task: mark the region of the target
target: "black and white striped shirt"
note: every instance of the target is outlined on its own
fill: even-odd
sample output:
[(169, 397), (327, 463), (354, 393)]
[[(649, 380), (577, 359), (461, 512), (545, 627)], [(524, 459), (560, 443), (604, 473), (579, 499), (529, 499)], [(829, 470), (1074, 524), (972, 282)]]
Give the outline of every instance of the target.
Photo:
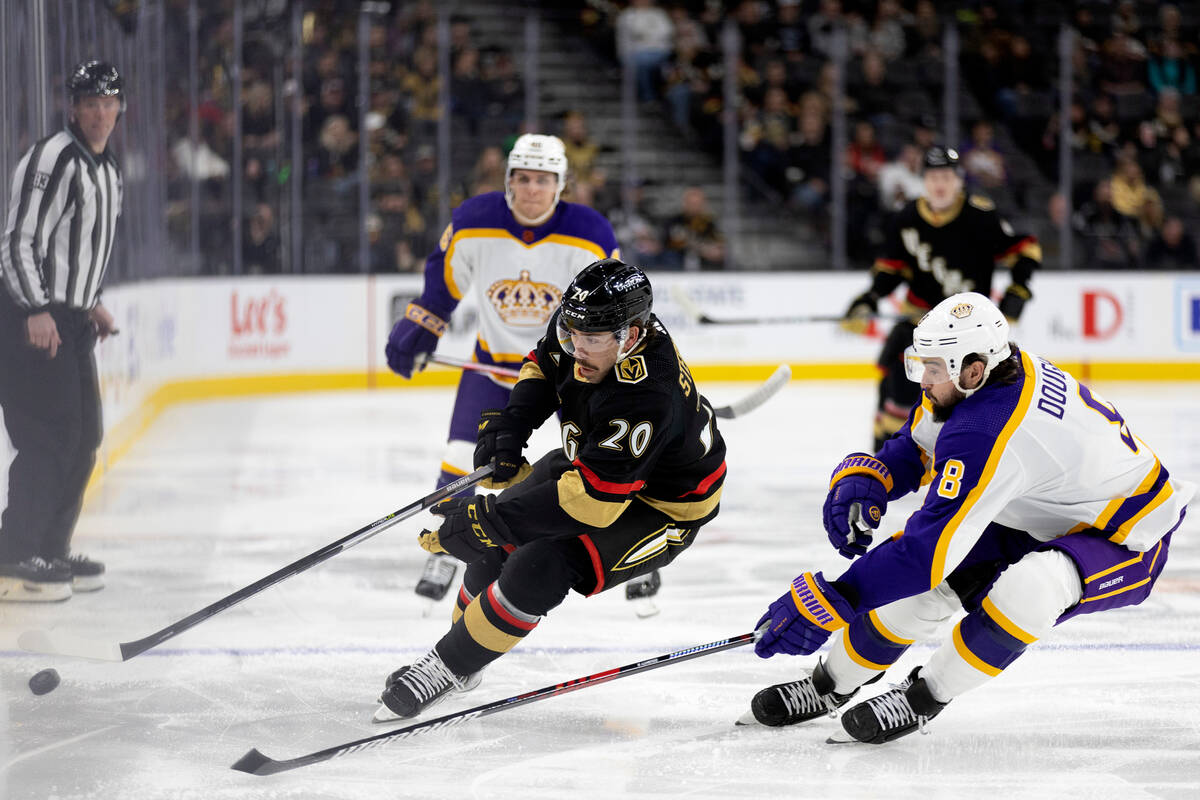
[(119, 169), (109, 149), (99, 155), (92, 153), (81, 136), (69, 128), (37, 142), (21, 159), (14, 173), (7, 223), (0, 241), (0, 274), (7, 292), (19, 306), (33, 311), (53, 303), (87, 311), (95, 306), (112, 249), (115, 228), (122, 201), (122, 183)]

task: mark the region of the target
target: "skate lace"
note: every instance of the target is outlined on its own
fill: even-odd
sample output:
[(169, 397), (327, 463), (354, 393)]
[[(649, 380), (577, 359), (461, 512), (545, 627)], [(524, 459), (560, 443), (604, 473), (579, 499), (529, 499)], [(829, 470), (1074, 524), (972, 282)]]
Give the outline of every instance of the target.
[(431, 652), (414, 664), (397, 679), (402, 682), (409, 688), (422, 704), (450, 686), (462, 688), (463, 682), (447, 668), (436, 652)]
[(50, 562), (38, 556), (28, 558), (27, 563), (34, 568), (47, 570), (52, 568)]
[(801, 713), (809, 713), (825, 708), (831, 718), (837, 715), (837, 706), (832, 697), (827, 695), (821, 695), (816, 689), (811, 679), (804, 679), (781, 686), (779, 693), (789, 716), (795, 716)]
[(925, 727), (928, 720), (926, 716), (916, 714), (910, 705), (904, 692), (906, 684), (867, 701), (875, 716), (884, 730), (893, 730), (902, 728), (915, 723), (922, 734), (927, 734)]

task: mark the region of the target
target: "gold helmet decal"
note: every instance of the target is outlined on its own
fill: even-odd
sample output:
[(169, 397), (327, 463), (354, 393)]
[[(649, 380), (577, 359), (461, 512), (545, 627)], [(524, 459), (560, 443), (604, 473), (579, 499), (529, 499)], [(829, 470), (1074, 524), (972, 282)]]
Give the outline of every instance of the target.
[(958, 319), (963, 319), (971, 315), (973, 308), (972, 304), (964, 302), (956, 305), (950, 310), (951, 315)]

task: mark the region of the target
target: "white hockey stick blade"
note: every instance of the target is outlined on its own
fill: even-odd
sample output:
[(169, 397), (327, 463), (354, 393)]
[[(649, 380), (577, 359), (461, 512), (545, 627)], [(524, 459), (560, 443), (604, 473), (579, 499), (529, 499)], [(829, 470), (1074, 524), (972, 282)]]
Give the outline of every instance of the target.
[(860, 742), (843, 729), (836, 732), (828, 737), (826, 741), (827, 744), (854, 744)]
[(732, 419), (743, 416), (756, 409), (776, 394), (790, 381), (792, 373), (790, 367), (786, 364), (780, 364), (774, 372), (762, 385), (742, 399), (732, 404), (713, 409), (717, 418)]
[(115, 642), (98, 640), (67, 633), (43, 630), (28, 630), (19, 635), (17, 641), (19, 647), (25, 651), (47, 655), (65, 655), (99, 661), (120, 662), (125, 660), (119, 644)]
[(700, 307), (690, 296), (681, 284), (673, 284), (670, 288), (669, 293), (671, 297), (689, 319), (695, 322), (699, 322), (706, 317)]

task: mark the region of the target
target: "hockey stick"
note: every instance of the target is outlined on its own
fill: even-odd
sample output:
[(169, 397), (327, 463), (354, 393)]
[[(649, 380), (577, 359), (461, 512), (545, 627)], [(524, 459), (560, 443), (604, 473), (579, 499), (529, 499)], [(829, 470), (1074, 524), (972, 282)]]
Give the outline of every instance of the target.
[[(842, 322), (846, 320), (845, 315), (796, 315), (776, 317), (732, 318), (715, 318), (705, 313), (680, 285), (676, 284), (671, 287), (671, 296), (690, 319), (702, 325), (779, 325), (824, 322)], [(876, 314), (866, 319), (875, 319), (885, 322), (899, 322), (904, 317), (892, 315)]]
[(791, 371), (789, 365), (783, 364), (778, 366), (769, 378), (758, 388), (740, 400), (726, 406), (715, 408), (714, 413), (718, 418), (729, 419), (738, 418), (756, 409), (773, 396), (791, 380)]
[(520, 370), (501, 366), (469, 361), (434, 353), (428, 354), (423, 363), (433, 363), (454, 368), (485, 373), (503, 377), (518, 378)]
[(73, 656), (104, 661), (126, 661), (174, 637), (271, 586), (306, 570), (372, 537), (403, 520), (407, 519), (460, 491), (476, 484), (492, 473), (492, 466), (487, 465), (440, 488), (420, 499), (336, 541), (331, 543), (186, 617), (140, 639), (119, 643), (92, 639), (67, 633), (43, 630), (29, 630), (18, 635), (18, 646), (27, 651), (44, 654)]
[(757, 633), (746, 633), (734, 637), (692, 647), (521, 694), (394, 730), (338, 745), (290, 759), (276, 760), (264, 755), (258, 749), (251, 749), (232, 765), (233, 769), (256, 775), (268, 775), (326, 761), (356, 752), (371, 749), (453, 726), (505, 710), (649, 670), (752, 643), (756, 640)]
[[(787, 365), (780, 365), (764, 384), (750, 394), (735, 403), (713, 409), (717, 418), (730, 419), (740, 417), (757, 408), (777, 392), (790, 380), (791, 372)], [(519, 377), (519, 370), (513, 370), (503, 367), (472, 362), (435, 354), (430, 354), (425, 361), (452, 367), (489, 373), (495, 375), (515, 378)]]

